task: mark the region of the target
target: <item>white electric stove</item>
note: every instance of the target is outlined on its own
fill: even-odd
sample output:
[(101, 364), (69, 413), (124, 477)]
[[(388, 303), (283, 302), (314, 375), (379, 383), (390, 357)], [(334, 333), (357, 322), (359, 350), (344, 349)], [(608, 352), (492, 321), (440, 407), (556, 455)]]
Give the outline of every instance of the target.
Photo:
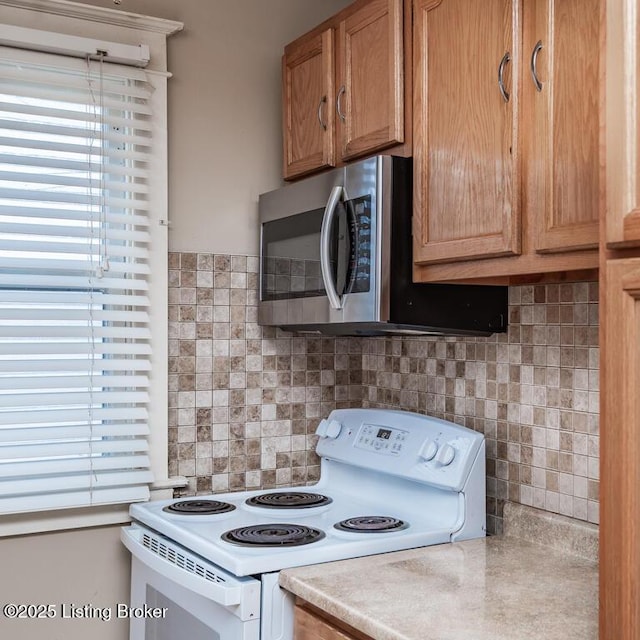
[(278, 571), (288, 568), (485, 536), (485, 448), (483, 435), (452, 423), (409, 412), (369, 409), (336, 409), (318, 427), (317, 452), (321, 459), (320, 481), (312, 486), (220, 494), (131, 505), (132, 526), (122, 529), (122, 540), (133, 555), (131, 604), (141, 615), (131, 619), (131, 640), (293, 640), (293, 598), (277, 586)]

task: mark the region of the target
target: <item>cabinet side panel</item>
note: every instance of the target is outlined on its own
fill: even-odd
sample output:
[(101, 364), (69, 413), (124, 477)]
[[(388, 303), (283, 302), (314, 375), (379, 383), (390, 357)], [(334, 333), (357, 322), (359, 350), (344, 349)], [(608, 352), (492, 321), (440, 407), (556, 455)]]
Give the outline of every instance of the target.
[(602, 405), (600, 502), (601, 506), (600, 541), (600, 639), (637, 640), (640, 627), (640, 466), (640, 289), (640, 258), (621, 260), (610, 260), (606, 264), (602, 313), (605, 349), (601, 373), (601, 401)]

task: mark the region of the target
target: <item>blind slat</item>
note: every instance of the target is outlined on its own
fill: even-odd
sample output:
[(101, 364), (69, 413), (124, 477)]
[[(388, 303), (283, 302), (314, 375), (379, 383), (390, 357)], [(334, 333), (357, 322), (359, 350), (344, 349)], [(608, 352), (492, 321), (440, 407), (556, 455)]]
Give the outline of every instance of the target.
[[(27, 479), (13, 480), (0, 480), (0, 495), (26, 495), (42, 491), (53, 492), (59, 492), (82, 489), (88, 489), (92, 487), (96, 490), (102, 487), (118, 487), (153, 480), (150, 472), (143, 470), (132, 470), (124, 472), (94, 471), (90, 473), (46, 476)], [(44, 477), (46, 477), (46, 489), (42, 487)], [(0, 499), (0, 506), (3, 500)]]
[[(20, 240), (0, 240), (0, 251), (41, 255), (42, 253), (59, 254), (63, 253), (69, 256), (74, 256), (86, 255), (93, 246), (94, 259), (96, 263), (100, 262), (100, 258), (97, 252), (99, 238), (93, 238), (89, 235), (85, 238), (79, 237), (81, 241), (62, 243), (64, 242), (46, 242), (38, 239)], [(114, 244), (110, 250), (110, 257), (115, 258), (131, 257), (143, 259), (147, 257), (148, 253), (144, 247), (128, 244), (118, 245)], [(74, 270), (78, 268), (71, 262), (67, 269)], [(26, 259), (31, 265), (31, 257), (27, 255)], [(97, 264), (93, 264), (94, 270)], [(2, 259), (0, 257), (0, 266)]]
[(0, 483), (3, 477), (24, 478), (35, 475), (55, 475), (94, 471), (116, 471), (122, 468), (149, 467), (149, 457), (142, 455), (131, 455), (124, 459), (113, 456), (88, 459), (66, 460), (57, 461), (53, 460), (34, 463), (17, 462), (0, 465)]
[[(81, 138), (92, 140), (96, 138), (96, 133), (90, 130), (73, 127), (58, 125), (49, 125), (30, 122), (29, 129), (29, 133), (40, 133), (43, 137), (58, 136), (68, 136), (74, 139)], [(151, 142), (151, 138), (133, 134), (126, 135), (115, 133), (110, 129), (105, 132), (101, 132), (101, 139), (112, 144), (128, 144), (142, 146), (149, 146)], [(11, 131), (25, 131), (23, 123), (4, 118), (0, 118), (0, 129)]]
[[(3, 461), (8, 460), (27, 460), (38, 457), (55, 458), (55, 457), (64, 458), (84, 457), (101, 453), (119, 454), (128, 453), (139, 453), (148, 451), (149, 445), (146, 438), (126, 438), (122, 439), (108, 438), (92, 438), (82, 441), (33, 442), (35, 443), (0, 446), (0, 457)], [(3, 465), (0, 465), (1, 472)]]
[(51, 359), (43, 360), (0, 360), (0, 373), (20, 372), (26, 374), (50, 371), (54, 366), (57, 373), (66, 373), (80, 371), (86, 371), (90, 367), (96, 372), (130, 371), (128, 372), (149, 371), (151, 367), (149, 360), (137, 358), (118, 359), (112, 358), (93, 358), (73, 359), (65, 358), (57, 358), (54, 364)]
[[(0, 101), (0, 113), (4, 112), (8, 114), (12, 113), (24, 115), (27, 114), (31, 116), (35, 119), (38, 115), (44, 118), (54, 118), (79, 122), (90, 123), (94, 123), (96, 119), (96, 114), (86, 109), (82, 111), (71, 109), (56, 109), (18, 103), (10, 103)], [(105, 114), (101, 119), (102, 123), (114, 127), (132, 127), (131, 118), (119, 117), (115, 117)], [(148, 131), (152, 131), (152, 122), (143, 120), (136, 120), (135, 125), (136, 129)]]
[[(83, 271), (86, 286), (92, 288), (97, 287), (100, 283), (98, 279), (94, 282), (88, 282), (89, 274), (95, 274), (96, 265), (95, 260), (81, 260), (37, 259), (31, 256), (23, 258), (0, 257), (0, 270), (5, 269), (9, 270), (33, 272), (37, 270), (60, 271)], [(140, 262), (130, 263), (121, 263), (117, 261), (111, 261), (108, 275), (133, 273), (149, 275), (149, 266)]]
[(59, 407), (64, 406), (72, 408), (82, 405), (89, 407), (90, 403), (99, 404), (133, 404), (137, 403), (144, 404), (148, 403), (148, 393), (142, 392), (132, 392), (126, 391), (120, 392), (100, 391), (91, 393), (81, 392), (35, 393), (0, 394), (0, 408), (9, 408), (14, 409), (28, 405), (32, 407)]
[[(18, 424), (35, 426), (57, 424), (63, 424), (86, 421), (88, 417), (87, 408), (79, 409), (64, 407), (53, 409), (34, 409), (28, 412), (22, 411), (0, 411), (0, 426), (5, 425), (13, 426)], [(148, 416), (147, 409), (143, 407), (125, 408), (115, 407), (107, 408), (94, 408), (91, 414), (93, 420), (146, 420)]]
[(64, 341), (48, 342), (40, 339), (37, 343), (29, 342), (10, 343), (2, 344), (2, 353), (3, 357), (23, 356), (26, 363), (25, 367), (29, 367), (30, 358), (34, 356), (53, 355), (64, 356), (97, 354), (114, 355), (149, 355), (151, 351), (150, 345), (144, 342), (130, 343), (107, 342), (90, 345), (85, 341), (81, 342)]
[[(44, 457), (51, 458), (59, 457), (71, 459), (80, 456), (96, 455), (101, 453), (120, 454), (125, 453), (146, 452), (148, 448), (147, 438), (134, 439), (130, 438), (121, 440), (117, 439), (97, 439), (81, 442), (68, 441), (45, 443), (35, 442), (12, 446), (4, 445), (0, 446), (0, 478), (7, 477), (4, 471), (4, 461), (13, 460), (27, 460)], [(33, 470), (32, 476), (37, 474), (37, 469)], [(125, 461), (125, 469), (129, 466)]]
[[(65, 160), (54, 157), (49, 157), (45, 155), (26, 155), (21, 157), (8, 153), (0, 153), (0, 164), (10, 164), (14, 166), (27, 166), (41, 168), (52, 168), (77, 172), (90, 172), (94, 170), (94, 165), (88, 161), (79, 159), (75, 160)], [(101, 165), (101, 169), (105, 174), (110, 175), (126, 176), (130, 178), (146, 178), (146, 172), (135, 168), (114, 163), (105, 163)]]
[(72, 143), (69, 141), (61, 142), (57, 141), (33, 140), (26, 138), (17, 138), (4, 136), (0, 136), (0, 148), (28, 149), (35, 151), (48, 151), (67, 155), (80, 156), (94, 155), (95, 156), (107, 156), (113, 161), (122, 159), (140, 162), (147, 162), (149, 159), (149, 151), (144, 151), (129, 148), (121, 151), (117, 149), (96, 147), (95, 145), (88, 142), (84, 144)]
[[(49, 189), (58, 189), (62, 187), (75, 187), (82, 190), (90, 189), (96, 185), (96, 179), (89, 176), (72, 177), (53, 173), (48, 175), (41, 171), (37, 173), (10, 171), (0, 171), (0, 181), (19, 184), (23, 183), (35, 185), (44, 185), (40, 187), (33, 187), (44, 191), (47, 184)], [(131, 194), (134, 198), (136, 194), (148, 194), (148, 187), (143, 183), (103, 180), (99, 184), (100, 189), (106, 190), (110, 193)]]
[(0, 222), (0, 237), (4, 234), (17, 236), (26, 235), (35, 235), (45, 237), (50, 241), (57, 242), (59, 238), (69, 238), (92, 239), (96, 241), (124, 241), (140, 243), (149, 242), (150, 236), (148, 231), (136, 231), (132, 229), (121, 229), (109, 228), (102, 231), (96, 228), (97, 220), (89, 221), (94, 223), (91, 227), (89, 224), (72, 226), (66, 225), (23, 224), (11, 222)]
[(126, 487), (99, 489), (93, 487), (91, 491), (62, 491), (55, 493), (32, 494), (27, 497), (21, 496), (7, 496), (0, 499), (0, 512), (9, 513), (19, 513), (87, 506), (94, 505), (128, 503), (139, 501), (145, 501), (149, 499), (149, 490), (147, 485), (152, 481), (151, 473), (135, 478), (140, 485), (131, 484)]
[(89, 375), (81, 376), (61, 375), (53, 376), (23, 375), (9, 378), (0, 376), (0, 391), (15, 390), (38, 389), (42, 391), (46, 389), (85, 389), (103, 386), (113, 389), (149, 388), (149, 380), (147, 376), (141, 376), (127, 375), (123, 376), (113, 375)]
[[(32, 287), (38, 290), (49, 289), (53, 287), (66, 288), (86, 288), (87, 282), (87, 276), (63, 275), (34, 275), (14, 273), (4, 274), (0, 268), (0, 287)], [(110, 273), (101, 279), (95, 278), (89, 281), (89, 286), (93, 288), (99, 285), (105, 290), (148, 291), (149, 287), (147, 280), (135, 279), (130, 279), (123, 274), (119, 279), (116, 274)]]
[(51, 338), (55, 337), (73, 339), (84, 339), (93, 338), (97, 340), (110, 338), (133, 339), (145, 340), (150, 338), (149, 328), (106, 326), (95, 327), (67, 326), (45, 326), (40, 327), (20, 326), (0, 326), (0, 338)]
[[(0, 305), (10, 303), (35, 304), (58, 303), (61, 297), (59, 292), (45, 291), (26, 291), (18, 290), (0, 289)], [(115, 294), (101, 293), (99, 298), (102, 305), (123, 305), (139, 307), (148, 307), (150, 303), (148, 296), (130, 295), (119, 295)], [(65, 299), (68, 301), (74, 300), (76, 304), (82, 304), (95, 303), (95, 295), (87, 292), (65, 292)]]
[(147, 436), (150, 432), (147, 423), (110, 423), (108, 424), (98, 424), (91, 427), (87, 424), (64, 426), (55, 426), (51, 425), (25, 428), (27, 427), (0, 427), (0, 443), (26, 442), (36, 440), (54, 442), (58, 440), (81, 439), (102, 437), (137, 436)]

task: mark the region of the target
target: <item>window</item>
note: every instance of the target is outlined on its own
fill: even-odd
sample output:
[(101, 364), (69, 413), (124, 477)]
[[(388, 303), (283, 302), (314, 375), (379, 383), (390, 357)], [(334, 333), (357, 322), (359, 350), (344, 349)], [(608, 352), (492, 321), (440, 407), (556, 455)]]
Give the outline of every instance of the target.
[(166, 314), (164, 290), (157, 294), (165, 279), (153, 277), (152, 270), (166, 262), (166, 242), (154, 243), (158, 221), (151, 192), (156, 123), (152, 107), (153, 84), (144, 70), (94, 59), (83, 59), (0, 47), (0, 513), (16, 513), (147, 500), (152, 477), (148, 448), (150, 406), (154, 403), (153, 385), (165, 382), (156, 399), (166, 394), (166, 377), (152, 376), (154, 348), (164, 338), (151, 321)]

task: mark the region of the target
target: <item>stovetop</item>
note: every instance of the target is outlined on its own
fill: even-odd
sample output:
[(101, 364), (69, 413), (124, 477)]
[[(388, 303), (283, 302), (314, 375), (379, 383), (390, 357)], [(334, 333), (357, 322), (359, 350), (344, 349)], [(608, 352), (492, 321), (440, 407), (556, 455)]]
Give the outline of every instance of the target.
[[(484, 440), (480, 434), (453, 424), (405, 412), (362, 409), (335, 410), (318, 428), (320, 437), (317, 450), (321, 458), (321, 478), (316, 485), (230, 493), (136, 504), (131, 507), (131, 518), (237, 576), (276, 571), (284, 568), (448, 542), (457, 531), (470, 538), (484, 535)], [(211, 506), (215, 513), (206, 514)]]

